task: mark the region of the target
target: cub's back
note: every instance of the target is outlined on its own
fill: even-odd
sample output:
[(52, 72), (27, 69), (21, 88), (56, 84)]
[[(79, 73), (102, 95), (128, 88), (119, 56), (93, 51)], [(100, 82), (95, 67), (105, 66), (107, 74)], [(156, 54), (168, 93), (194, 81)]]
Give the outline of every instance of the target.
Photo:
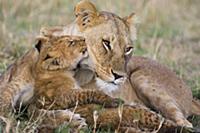
[[(1, 113), (4, 113), (5, 110), (10, 110), (11, 105), (13, 107), (20, 102), (25, 102), (31, 98), (33, 94), (34, 78), (32, 71), (32, 67), (33, 67), (35, 62), (37, 61), (38, 55), (37, 51), (34, 50), (36, 49), (32, 49), (25, 54), (25, 55), (15, 61), (2, 75), (0, 81), (0, 95)], [(24, 95), (23, 101), (19, 101), (19, 97), (22, 97), (20, 96)]]

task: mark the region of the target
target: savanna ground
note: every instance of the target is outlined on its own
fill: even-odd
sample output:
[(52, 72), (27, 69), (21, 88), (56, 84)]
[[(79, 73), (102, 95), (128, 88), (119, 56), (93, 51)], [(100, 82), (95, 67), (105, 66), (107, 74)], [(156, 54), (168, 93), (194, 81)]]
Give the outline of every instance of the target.
[[(138, 39), (135, 43), (135, 55), (140, 55), (153, 58), (166, 65), (175, 71), (177, 75), (184, 79), (187, 84), (191, 87), (194, 96), (200, 98), (200, 23), (200, 0), (92, 0), (97, 6), (99, 10), (104, 10), (113, 12), (121, 16), (125, 16), (134, 11), (137, 15), (140, 22), (138, 25)], [(35, 37), (39, 33), (39, 29), (43, 26), (67, 25), (74, 20), (73, 10), (74, 6), (79, 0), (0, 0), (0, 73), (4, 71), (7, 66), (33, 46)], [(200, 126), (200, 118), (196, 117), (191, 118), (195, 126)]]

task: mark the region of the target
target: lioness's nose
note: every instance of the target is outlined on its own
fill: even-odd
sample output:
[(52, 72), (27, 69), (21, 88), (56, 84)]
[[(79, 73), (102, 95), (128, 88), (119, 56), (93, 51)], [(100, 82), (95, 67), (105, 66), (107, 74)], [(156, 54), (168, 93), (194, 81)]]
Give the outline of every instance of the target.
[(111, 71), (113, 75), (115, 80), (122, 78), (123, 76), (116, 73), (112, 70)]

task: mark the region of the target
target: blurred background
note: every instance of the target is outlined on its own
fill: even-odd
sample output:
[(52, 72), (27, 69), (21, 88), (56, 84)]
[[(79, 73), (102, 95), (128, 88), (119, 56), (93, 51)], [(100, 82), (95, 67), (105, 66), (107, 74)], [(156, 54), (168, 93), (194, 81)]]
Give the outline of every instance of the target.
[[(150, 57), (157, 60), (161, 63), (166, 65), (176, 72), (180, 77), (184, 79), (191, 88), (195, 97), (200, 98), (200, 0), (90, 0), (97, 5), (98, 9), (112, 12), (122, 17), (128, 15), (133, 12), (137, 13), (140, 23), (138, 26), (138, 39), (135, 43), (135, 55), (140, 55)], [(80, 0), (0, 0), (0, 73), (5, 70), (7, 66), (33, 46), (35, 37), (39, 32), (40, 28), (44, 26), (53, 26), (70, 24), (75, 19), (73, 12), (74, 6)], [(192, 118), (194, 125), (200, 125), (200, 119), (196, 117)]]

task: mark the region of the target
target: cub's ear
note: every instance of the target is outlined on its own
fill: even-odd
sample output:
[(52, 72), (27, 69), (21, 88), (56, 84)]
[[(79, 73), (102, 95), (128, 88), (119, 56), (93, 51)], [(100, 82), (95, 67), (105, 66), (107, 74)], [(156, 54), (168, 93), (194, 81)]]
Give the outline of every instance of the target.
[(37, 44), (36, 42), (35, 47), (38, 51), (39, 52), (40, 52), (42, 47), (48, 40), (48, 39), (49, 38), (40, 36), (36, 38)]
[(80, 31), (83, 31), (89, 27), (93, 26), (95, 25), (98, 18), (99, 14), (94, 4), (87, 0), (83, 0), (81, 1), (75, 6), (74, 11), (74, 12), (76, 16), (76, 22), (78, 25), (80, 29)]
[(42, 27), (40, 30), (40, 36), (48, 36), (52, 34), (53, 33), (49, 30), (50, 29), (46, 27)]
[(123, 19), (125, 22), (126, 24), (127, 22), (127, 26), (128, 25), (131, 36), (132, 41), (135, 41), (137, 38), (137, 31), (136, 26), (139, 22), (137, 16), (136, 17), (135, 13), (132, 13), (128, 16), (123, 18)]

